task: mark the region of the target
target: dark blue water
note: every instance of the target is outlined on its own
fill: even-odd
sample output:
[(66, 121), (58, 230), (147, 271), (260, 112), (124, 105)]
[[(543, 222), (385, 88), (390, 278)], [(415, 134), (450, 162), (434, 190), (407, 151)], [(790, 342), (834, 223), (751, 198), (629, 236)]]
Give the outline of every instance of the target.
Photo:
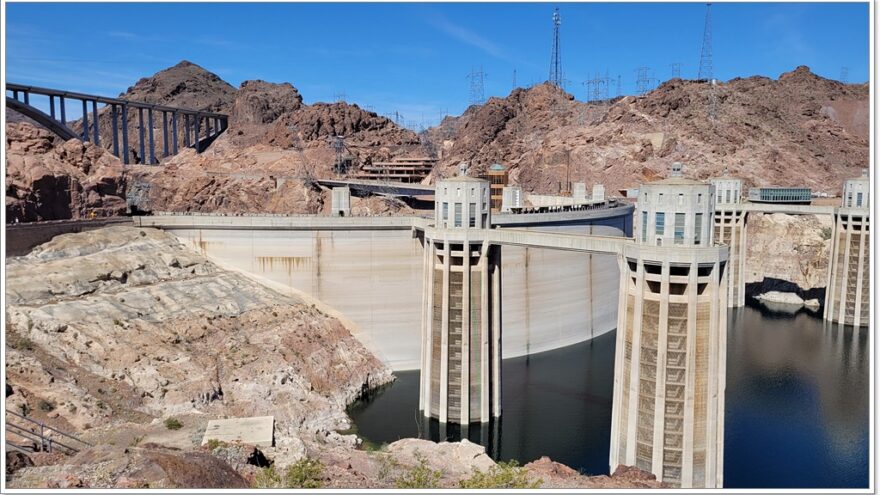
[[(856, 488), (869, 486), (869, 348), (868, 329), (831, 325), (805, 310), (795, 313), (775, 312), (753, 304), (730, 312), (729, 328), (725, 439), (725, 488)], [(503, 361), (502, 420), (482, 428), (472, 427), (463, 435), (486, 446), (491, 456), (499, 460), (516, 459), (523, 464), (544, 455), (589, 474), (608, 474), (615, 333), (611, 333), (587, 342), (532, 356)], [(418, 412), (418, 371), (398, 373), (396, 382), (370, 398), (353, 405), (350, 411), (360, 436), (374, 443), (392, 442), (405, 437), (458, 440), (463, 434), (455, 429), (441, 431), (437, 421), (425, 422)]]

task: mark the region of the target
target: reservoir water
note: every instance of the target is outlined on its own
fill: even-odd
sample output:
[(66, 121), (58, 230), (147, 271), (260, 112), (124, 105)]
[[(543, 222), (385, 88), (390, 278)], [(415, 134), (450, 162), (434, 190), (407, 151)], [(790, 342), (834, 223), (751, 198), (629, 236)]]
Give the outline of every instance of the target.
[[(747, 307), (729, 310), (724, 480), (726, 488), (855, 488), (868, 487), (869, 465), (869, 329), (832, 325), (804, 309), (794, 312), (771, 310), (751, 300)], [(481, 428), (472, 427), (464, 434), (472, 440), (484, 444), (492, 458), (527, 463), (544, 455), (588, 474), (608, 474), (615, 337), (613, 332), (586, 342), (547, 352), (503, 361), (502, 420)], [(458, 440), (462, 432), (452, 428), (441, 430), (437, 421), (423, 421), (418, 410), (419, 371), (396, 373), (397, 380), (370, 397), (353, 404), (350, 411), (359, 436), (372, 443), (389, 443), (405, 437)]]

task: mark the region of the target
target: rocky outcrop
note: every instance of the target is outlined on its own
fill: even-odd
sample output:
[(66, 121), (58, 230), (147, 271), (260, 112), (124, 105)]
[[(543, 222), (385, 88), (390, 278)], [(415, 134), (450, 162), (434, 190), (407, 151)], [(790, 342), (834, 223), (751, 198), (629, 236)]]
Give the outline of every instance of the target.
[(113, 156), (100, 147), (77, 140), (62, 141), (46, 130), (23, 122), (6, 125), (6, 211), (8, 223), (101, 217), (125, 213), (125, 180), (121, 163)]
[(811, 215), (761, 214), (749, 213), (745, 279), (747, 294), (753, 296), (773, 291), (793, 294), (802, 300), (818, 298), (823, 301), (829, 266), (831, 245), (832, 223), (829, 215)]
[[(297, 299), (283, 296), (239, 274), (223, 271), (161, 230), (112, 227), (84, 233), (61, 235), (24, 256), (7, 260), (6, 377), (15, 392), (7, 398), (7, 407), (98, 442), (107, 442), (117, 431), (130, 432), (145, 428), (145, 434), (158, 435), (163, 417), (180, 416), (195, 429), (211, 417), (275, 416), (277, 445), (271, 453), (279, 463), (291, 462), (303, 454), (303, 442), (317, 436), (324, 442), (353, 442), (332, 432), (350, 425), (344, 407), (367, 389), (389, 382), (391, 372), (362, 346), (341, 323)], [(194, 429), (172, 443), (180, 448), (197, 446), (202, 436)]]
[(804, 185), (837, 195), (843, 179), (853, 176), (868, 162), (868, 85), (849, 85), (819, 77), (803, 66), (774, 80), (764, 77), (737, 78), (717, 85), (717, 117), (713, 122), (708, 115), (709, 86), (702, 82), (671, 79), (642, 97), (629, 96), (602, 103), (580, 103), (562, 90), (546, 84), (515, 90), (505, 98), (491, 98), (485, 105), (469, 108), (462, 117), (445, 119), (439, 127), (428, 131), (441, 151), (441, 165), (445, 174), (453, 174), (460, 161), (470, 162), (478, 171), (497, 161), (510, 167), (511, 180), (531, 192), (556, 193), (567, 176), (593, 183), (602, 183), (611, 191), (633, 186), (666, 174), (669, 164), (676, 160), (685, 163), (687, 176), (702, 179), (720, 175), (726, 167), (732, 175), (743, 178), (746, 185)]
[(529, 472), (532, 477), (542, 479), (542, 488), (588, 488), (597, 489), (670, 488), (666, 484), (657, 480), (655, 475), (630, 466), (620, 465), (611, 476), (586, 476), (569, 467), (554, 461), (547, 457), (542, 457), (537, 460), (529, 463), (524, 466)]
[(249, 488), (248, 482), (226, 462), (206, 452), (184, 451), (152, 445), (126, 448), (103, 445), (86, 450), (69, 459), (64, 459), (61, 464), (23, 469), (10, 480), (9, 488), (109, 488), (124, 489)]

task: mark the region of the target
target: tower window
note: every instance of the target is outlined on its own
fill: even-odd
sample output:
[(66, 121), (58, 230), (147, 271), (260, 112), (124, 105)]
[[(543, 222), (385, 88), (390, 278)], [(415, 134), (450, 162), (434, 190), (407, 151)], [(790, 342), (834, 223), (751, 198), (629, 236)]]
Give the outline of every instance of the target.
[(476, 225), (476, 204), (474, 203), (469, 203), (469, 226), (471, 227), (475, 227)]
[(655, 235), (664, 235), (665, 231), (665, 212), (657, 212), (655, 216)]
[(462, 227), (462, 203), (455, 203), (454, 208), (455, 206), (454, 216), (455, 214), (454, 221), (454, 227)]
[(685, 213), (675, 213), (674, 239), (675, 244), (683, 244), (684, 239), (685, 221)]

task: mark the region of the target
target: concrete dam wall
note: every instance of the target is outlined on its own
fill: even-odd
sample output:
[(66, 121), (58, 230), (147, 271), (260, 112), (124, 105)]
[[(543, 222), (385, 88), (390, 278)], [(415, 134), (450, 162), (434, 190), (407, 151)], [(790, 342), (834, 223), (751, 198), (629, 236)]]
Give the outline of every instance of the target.
[[(325, 303), (354, 325), (353, 334), (395, 370), (418, 369), (420, 354), (420, 321), (423, 275), (423, 251), (420, 233), (412, 229), (306, 229), (195, 227), (162, 225), (160, 216), (158, 224), (221, 265), (245, 272), (277, 288), (288, 288), (292, 294), (303, 293)], [(503, 356), (507, 358), (545, 351), (573, 344), (607, 333), (616, 327), (619, 274), (616, 256), (508, 246), (502, 246)], [(526, 227), (534, 230), (600, 235), (630, 235), (631, 217), (628, 211), (615, 217), (593, 218), (581, 224)]]

